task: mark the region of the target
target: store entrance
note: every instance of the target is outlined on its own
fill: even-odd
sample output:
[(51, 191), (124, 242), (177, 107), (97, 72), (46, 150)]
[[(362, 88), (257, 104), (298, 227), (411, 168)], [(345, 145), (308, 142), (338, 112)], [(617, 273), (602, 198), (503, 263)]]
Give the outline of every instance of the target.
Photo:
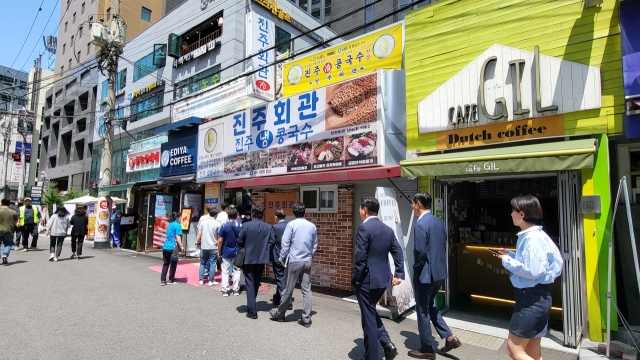
[[(543, 228), (560, 249), (566, 259), (573, 254), (579, 259), (582, 243), (580, 214), (578, 210), (580, 187), (580, 182), (578, 173), (563, 172), (538, 175), (440, 179), (432, 181), (434, 201), (434, 214), (446, 222), (448, 233), (448, 257), (449, 277), (436, 304), (443, 310), (451, 310), (451, 314), (502, 327), (507, 327), (512, 314), (514, 301), (514, 290), (509, 278), (510, 273), (503, 268), (500, 259), (493, 256), (487, 249), (503, 248), (515, 250), (518, 228), (512, 225), (510, 199), (520, 195), (532, 195), (539, 199), (544, 213)], [(549, 325), (551, 335), (556, 337), (567, 345), (576, 346), (582, 334), (580, 283), (581, 265), (578, 261), (565, 260), (565, 268), (562, 278), (557, 279), (551, 287), (552, 309)]]

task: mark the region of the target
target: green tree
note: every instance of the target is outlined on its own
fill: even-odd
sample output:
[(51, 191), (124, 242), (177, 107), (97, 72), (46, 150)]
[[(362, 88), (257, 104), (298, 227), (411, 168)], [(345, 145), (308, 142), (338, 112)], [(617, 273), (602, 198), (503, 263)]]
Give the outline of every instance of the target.
[(44, 202), (47, 206), (49, 211), (49, 215), (53, 213), (53, 206), (54, 204), (58, 207), (62, 205), (63, 201), (62, 196), (61, 196), (57, 187), (57, 183), (54, 181), (50, 181), (48, 188), (44, 190), (43, 197)]
[(67, 201), (71, 200), (84, 196), (88, 194), (88, 192), (80, 192), (74, 189), (69, 189), (62, 197), (62, 201), (63, 203)]

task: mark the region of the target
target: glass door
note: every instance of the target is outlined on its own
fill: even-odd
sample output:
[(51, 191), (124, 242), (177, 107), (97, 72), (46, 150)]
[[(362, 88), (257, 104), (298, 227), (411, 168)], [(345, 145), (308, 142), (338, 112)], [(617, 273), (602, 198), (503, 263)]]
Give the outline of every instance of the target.
[[(432, 210), (433, 214), (444, 222), (447, 229), (447, 236), (448, 236), (446, 248), (447, 260), (447, 268), (449, 268), (449, 255), (451, 244), (451, 240), (448, 229), (449, 225), (448, 200), (449, 188), (447, 183), (443, 181), (432, 180), (432, 195), (433, 199)], [(449, 310), (450, 306), (449, 278), (447, 277), (446, 281), (444, 282), (443, 287), (440, 291), (435, 300), (435, 305), (439, 310), (444, 311)]]

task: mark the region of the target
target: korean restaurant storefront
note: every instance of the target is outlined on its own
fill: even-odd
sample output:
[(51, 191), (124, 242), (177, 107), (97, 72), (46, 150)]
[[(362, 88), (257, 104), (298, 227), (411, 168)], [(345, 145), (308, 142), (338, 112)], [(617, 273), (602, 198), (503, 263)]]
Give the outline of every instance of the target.
[[(407, 124), (407, 159), (401, 162), (402, 175), (418, 179), (421, 189), (434, 195), (434, 213), (446, 222), (449, 236), (448, 249), (449, 278), (441, 292), (443, 309), (464, 315), (486, 317), (499, 324), (508, 323), (513, 307), (513, 292), (508, 273), (487, 249), (504, 247), (514, 249), (517, 231), (510, 219), (510, 198), (521, 195), (534, 195), (540, 200), (544, 213), (543, 228), (559, 247), (565, 259), (563, 274), (552, 286), (553, 307), (549, 326), (552, 336), (561, 339), (565, 346), (578, 347), (583, 336), (600, 341), (603, 337), (606, 279), (606, 252), (599, 251), (608, 241), (606, 228), (610, 223), (609, 135), (622, 131), (621, 118), (613, 104), (619, 100), (620, 74), (612, 70), (621, 53), (607, 43), (618, 41), (617, 25), (606, 25), (607, 36), (596, 41), (602, 46), (593, 51), (566, 44), (574, 37), (594, 35), (575, 24), (594, 23), (593, 13), (612, 15), (618, 11), (614, 1), (605, 1), (601, 8), (583, 8), (581, 1), (531, 5), (532, 14), (549, 11), (543, 22), (554, 24), (552, 43), (544, 33), (531, 40), (529, 17), (517, 15), (521, 4), (506, 6), (486, 4), (477, 9), (461, 3), (442, 1), (413, 12), (406, 16)], [(496, 15), (490, 26), (480, 30), (468, 22), (453, 35), (444, 30), (462, 19), (447, 18), (442, 6), (464, 18), (479, 12)], [(469, 48), (465, 33), (473, 34), (475, 46)], [(495, 32), (497, 28), (513, 30)], [(544, 30), (544, 23), (535, 27)]]
[[(206, 183), (215, 182), (224, 186), (222, 200), (236, 205), (242, 213), (250, 212), (251, 205), (265, 208), (265, 221), (275, 224), (275, 209), (285, 209), (289, 219), (293, 218), (292, 203), (299, 201), (306, 205), (307, 218), (317, 225), (319, 244), (313, 266), (312, 285), (347, 290), (351, 290), (351, 275), (353, 266), (354, 230), (360, 223), (358, 212), (360, 197), (364, 195), (376, 196), (376, 189), (385, 188), (400, 206), (402, 214), (410, 214), (410, 202), (400, 199), (403, 193), (416, 193), (417, 181), (400, 178), (399, 160), (405, 156), (404, 119), (404, 70), (383, 71), (374, 69), (401, 69), (402, 47), (402, 25), (395, 25), (340, 45), (345, 50), (340, 57), (322, 56), (337, 52), (334, 48), (285, 64), (283, 98), (247, 109), (200, 125), (198, 140), (198, 182)], [(328, 66), (329, 73), (313, 73), (315, 58), (323, 58), (322, 63), (350, 60), (351, 64), (345, 64), (333, 74)], [(379, 58), (373, 54), (374, 43), (379, 37), (391, 44)], [(357, 66), (358, 54), (368, 54), (362, 61), (362, 70)]]

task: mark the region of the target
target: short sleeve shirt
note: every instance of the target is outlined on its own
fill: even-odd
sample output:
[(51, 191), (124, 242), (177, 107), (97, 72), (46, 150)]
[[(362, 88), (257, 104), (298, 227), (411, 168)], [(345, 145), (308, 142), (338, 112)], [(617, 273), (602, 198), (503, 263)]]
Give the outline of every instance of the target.
[(166, 240), (163, 246), (163, 250), (169, 250), (174, 251), (176, 244), (176, 235), (182, 235), (182, 227), (179, 221), (171, 221), (167, 227), (166, 232)]
[(201, 240), (201, 249), (206, 250), (217, 249), (217, 240), (220, 228), (222, 225), (213, 218), (209, 217), (200, 221), (198, 225), (198, 231), (202, 231)]

